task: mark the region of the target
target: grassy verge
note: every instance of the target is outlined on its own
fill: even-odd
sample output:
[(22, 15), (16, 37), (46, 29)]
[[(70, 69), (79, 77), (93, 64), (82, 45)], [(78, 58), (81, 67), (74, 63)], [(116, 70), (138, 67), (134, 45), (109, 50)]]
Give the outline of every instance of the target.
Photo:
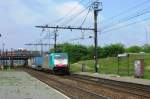
[[(119, 66), (119, 73), (118, 70), (118, 58), (116, 57), (111, 57), (100, 59), (99, 62), (100, 67), (99, 69), (99, 73), (104, 74), (116, 74), (122, 76), (134, 76), (134, 61), (137, 59), (144, 59), (144, 79), (150, 79), (150, 56), (148, 55), (131, 55), (130, 55), (128, 60), (128, 58), (124, 58), (120, 59)], [(94, 61), (92, 60), (88, 60), (84, 61), (80, 61), (77, 63), (72, 64), (71, 67), (71, 71), (73, 72), (77, 72), (81, 71), (82, 67), (81, 69), (83, 63), (85, 64), (85, 68), (86, 72), (94, 72)]]

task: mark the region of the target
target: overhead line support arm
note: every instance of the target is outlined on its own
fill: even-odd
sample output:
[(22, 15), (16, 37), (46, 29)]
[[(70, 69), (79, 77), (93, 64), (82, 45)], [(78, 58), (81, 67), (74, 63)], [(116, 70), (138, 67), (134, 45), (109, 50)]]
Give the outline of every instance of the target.
[(51, 26), (45, 25), (47, 26), (34, 26), (37, 28), (47, 28), (60, 29), (64, 29), (77, 30), (87, 30), (92, 31), (90, 30), (94, 31), (96, 29), (92, 28), (88, 28), (76, 27), (66, 26), (68, 27), (55, 26)]

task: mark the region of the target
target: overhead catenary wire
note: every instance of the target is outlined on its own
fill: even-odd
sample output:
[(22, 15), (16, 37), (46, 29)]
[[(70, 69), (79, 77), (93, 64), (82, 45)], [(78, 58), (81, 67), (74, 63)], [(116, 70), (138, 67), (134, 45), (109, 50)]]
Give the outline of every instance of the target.
[(130, 12), (135, 10), (141, 6), (143, 6), (148, 3), (150, 2), (150, 0), (144, 0), (144, 1), (132, 7), (127, 9), (127, 10), (120, 12), (120, 13), (108, 18), (107, 18), (101, 22), (106, 22), (106, 19), (108, 21), (109, 20), (110, 21), (124, 15)]
[(83, 21), (80, 26), (81, 28), (83, 26), (90, 12), (90, 9), (89, 9)]
[[(83, 40), (83, 38), (81, 37), (77, 38), (70, 39), (71, 43), (72, 41)], [(84, 39), (90, 39), (94, 37), (92, 36), (86, 36), (88, 37), (84, 37)]]
[[(84, 27), (83, 26), (86, 21), (89, 14), (91, 10), (91, 8), (89, 7), (84, 19), (83, 20), (80, 26), (80, 27)], [(79, 40), (84, 39), (91, 38), (91, 36), (90, 36), (86, 38), (84, 36), (84, 32), (86, 32), (81, 30), (82, 36), (78, 38), (71, 39), (71, 41)]]
[[(63, 24), (67, 25), (66, 24), (70, 23), (70, 21), (76, 20), (73, 18), (76, 18), (80, 16), (81, 14), (85, 12), (86, 10), (87, 12), (85, 16), (85, 17), (82, 22), (80, 26), (80, 27), (84, 27), (83, 26), (91, 10), (91, 5), (92, 7), (93, 2), (89, 1), (91, 2), (89, 2), (85, 5), (89, 5), (82, 10), (82, 11), (77, 14), (77, 16), (75, 15), (71, 16), (73, 17), (69, 19), (71, 20), (68, 20), (68, 23), (67, 22)], [(87, 39), (84, 37), (84, 31), (81, 30), (82, 34), (82, 36), (78, 38), (71, 39), (71, 41), (79, 40), (83, 39)], [(90, 38), (90, 37), (91, 36), (87, 37)], [(87, 10), (88, 10), (89, 11), (87, 11)]]
[(103, 30), (107, 30), (108, 29), (109, 31), (109, 28), (112, 28), (118, 25), (129, 21), (136, 18), (146, 14), (150, 13), (150, 9), (149, 11), (139, 12), (137, 12), (137, 14), (126, 19), (122, 20), (121, 20), (117, 23), (110, 25), (112, 26), (108, 26), (104, 28), (103, 29)]
[[(90, 36), (86, 38), (84, 36), (84, 32), (86, 32), (81, 30), (82, 34), (82, 36), (78, 38), (71, 39), (71, 41), (79, 40), (83, 39), (81, 40), (85, 39), (90, 38)], [(82, 23), (81, 23), (80, 27), (84, 27), (83, 26), (91, 10), (90, 7), (86, 15), (85, 14), (85, 18), (84, 18)]]
[(137, 21), (127, 24), (126, 24), (122, 26), (118, 27), (105, 31), (102, 32), (102, 34), (107, 33), (112, 31), (119, 30), (126, 27), (137, 24), (142, 23), (142, 22), (150, 20), (150, 18), (145, 18), (139, 21)]
[[(94, 0), (90, 0), (88, 3), (84, 4), (86, 5), (83, 10), (82, 9), (79, 9), (83, 11), (81, 11), (76, 13), (74, 13), (72, 14), (73, 11), (70, 11), (73, 10), (77, 9), (77, 5), (80, 3), (81, 3), (85, 0), (80, 0), (79, 3), (74, 7), (73, 8), (75, 9), (71, 9), (65, 16), (63, 16), (63, 18), (58, 19), (56, 24), (55, 22), (55, 25), (66, 25), (72, 21), (76, 19), (75, 18), (79, 17), (82, 13), (83, 13), (92, 5), (93, 1)], [(44, 27), (42, 31), (45, 31), (45, 29)], [(69, 18), (70, 19), (67, 18), (68, 16)], [(61, 24), (58, 24), (59, 23)]]
[[(84, 27), (83, 26), (90, 12), (90, 9), (89, 9), (83, 21), (80, 26), (80, 27)], [(81, 29), (82, 36), (78, 39), (85, 39), (84, 34), (85, 31), (82, 31)]]
[(59, 23), (65, 19), (65, 18), (71, 14), (77, 9), (78, 5), (79, 4), (83, 2), (85, 0), (79, 0), (79, 2), (71, 9), (63, 16), (62, 17), (55, 21), (55, 23)]
[(72, 17), (71, 15), (69, 19), (64, 21), (61, 25), (66, 25), (73, 21), (86, 11), (92, 6), (93, 2), (90, 2), (93, 0), (91, 0), (86, 4), (87, 6), (86, 7), (77, 13), (72, 15)]
[[(127, 21), (135, 17), (140, 16), (144, 14), (149, 13), (149, 11), (150, 7), (146, 8), (141, 11), (137, 11), (137, 12), (132, 15), (134, 16), (129, 16), (128, 18), (128, 16), (124, 18), (123, 17), (123, 21)], [(148, 11), (147, 12), (147, 10), (148, 10)]]
[(144, 10), (150, 9), (149, 8), (149, 7), (143, 10), (139, 11), (136, 11), (138, 12), (131, 14), (133, 15), (129, 15), (125, 17), (124, 17), (117, 21), (116, 19), (116, 21), (112, 19), (116, 18), (119, 18), (117, 17), (122, 16), (129, 12), (136, 10), (138, 7), (139, 9), (141, 5), (142, 6), (148, 3), (150, 3), (150, 0), (146, 0), (142, 2), (124, 11), (114, 16), (114, 18), (113, 17), (107, 18), (108, 22), (111, 20), (111, 22), (106, 25), (105, 24), (102, 28), (104, 29), (102, 30), (106, 30), (116, 26), (122, 23), (124, 23), (128, 21), (138, 17), (145, 14), (146, 13), (150, 13)]

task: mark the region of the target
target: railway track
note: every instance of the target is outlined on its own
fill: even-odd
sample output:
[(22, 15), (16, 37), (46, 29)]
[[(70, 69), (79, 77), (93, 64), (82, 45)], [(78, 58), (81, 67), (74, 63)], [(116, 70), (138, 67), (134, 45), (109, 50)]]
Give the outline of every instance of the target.
[(73, 99), (150, 99), (149, 93), (150, 91), (149, 87), (145, 86), (127, 83), (123, 83), (111, 80), (109, 80), (97, 78), (86, 76), (75, 75), (67, 76), (60, 76), (50, 75), (46, 73), (33, 70), (29, 69), (24, 69), (24, 71), (28, 72), (28, 73), (45, 83), (60, 91)]
[(71, 84), (66, 81), (67, 82), (61, 81), (63, 79), (57, 79), (59, 78), (54, 76), (56, 75), (49, 75), (46, 73), (41, 72), (29, 69), (23, 69), (24, 71), (28, 73), (32, 76), (36, 78), (50, 86), (63, 93), (68, 96), (72, 99), (112, 99), (110, 98), (97, 93), (93, 92), (90, 91), (78, 86)]
[[(125, 97), (126, 97), (125, 99), (129, 98), (130, 97), (136, 99), (150, 99), (150, 86), (146, 85), (143, 85), (134, 83), (124, 82), (111, 80), (102, 78), (99, 78), (87, 76), (83, 76), (75, 74), (76, 75), (71, 75), (73, 76), (69, 79), (71, 79), (82, 82), (90, 83), (94, 85), (99, 85), (99, 89), (100, 87), (100, 86), (104, 88), (105, 90), (105, 88), (109, 88), (113, 91), (115, 92), (119, 92), (120, 94), (121, 95)], [(113, 97), (113, 95), (108, 95), (111, 97)], [(117, 95), (116, 93), (116, 97), (118, 97), (119, 97), (119, 95), (117, 96)], [(125, 94), (128, 96), (124, 96)], [(103, 92), (106, 93), (108, 92)]]

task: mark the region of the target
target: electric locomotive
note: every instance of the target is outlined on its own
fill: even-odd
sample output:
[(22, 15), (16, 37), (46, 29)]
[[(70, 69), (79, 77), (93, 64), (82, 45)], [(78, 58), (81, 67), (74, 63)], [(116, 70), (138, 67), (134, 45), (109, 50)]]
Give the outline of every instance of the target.
[(44, 54), (44, 55), (39, 57), (35, 57), (31, 59), (32, 61), (32, 68), (39, 70), (47, 70), (52, 72), (55, 73), (67, 74), (69, 73), (69, 69), (68, 54), (66, 53), (51, 53), (49, 54)]

